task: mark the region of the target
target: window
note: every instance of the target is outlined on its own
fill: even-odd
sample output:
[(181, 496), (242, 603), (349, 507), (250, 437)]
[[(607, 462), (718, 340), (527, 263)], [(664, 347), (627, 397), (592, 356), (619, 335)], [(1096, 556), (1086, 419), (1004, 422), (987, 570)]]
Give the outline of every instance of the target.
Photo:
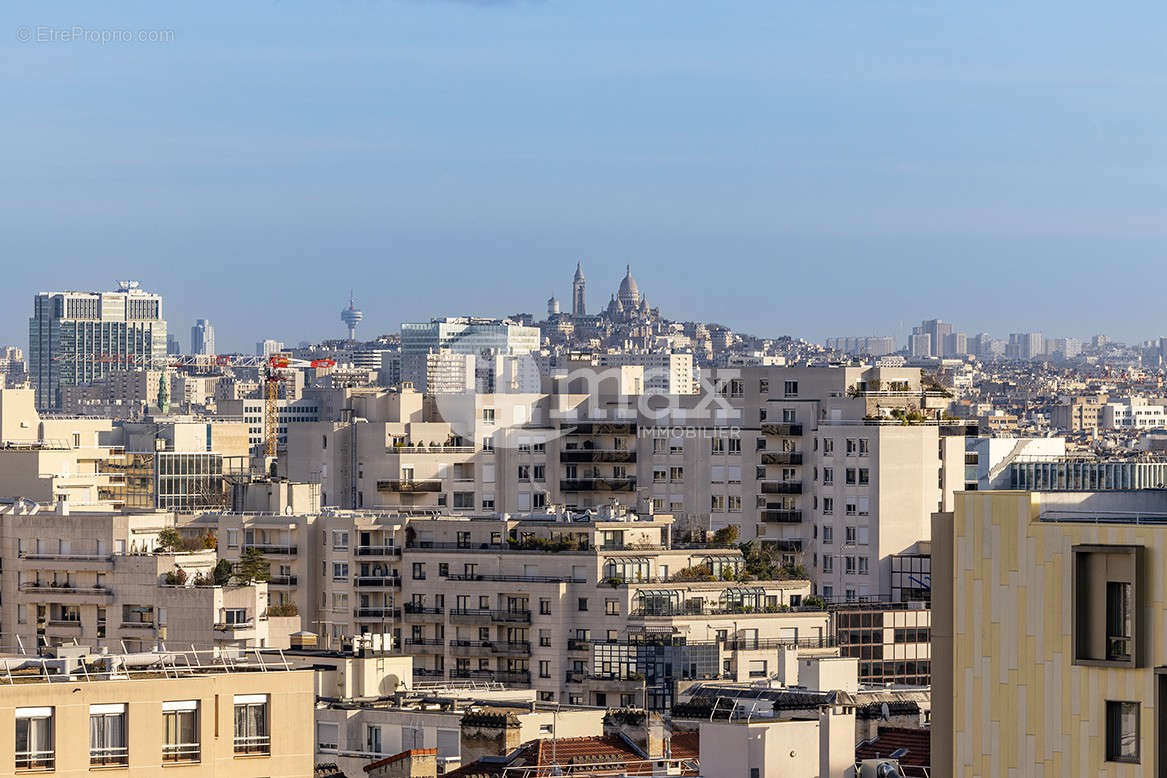
[(383, 753), (382, 746), (382, 730), (381, 726), (375, 725), (366, 725), (366, 753), (379, 754)]
[(349, 574), (349, 567), (347, 562), (334, 562), (332, 566), (332, 579), (335, 581), (346, 581)]
[(856, 570), (856, 558), (853, 556), (845, 556), (845, 573), (849, 575), (854, 574)]
[(740, 455), (742, 451), (742, 442), (740, 438), (728, 438), (728, 450), (730, 454)]
[(128, 753), (126, 719), (126, 704), (102, 704), (90, 706), (90, 764), (99, 766), (108, 765), (129, 765)]
[(542, 615), (547, 615), (551, 614), (551, 603), (549, 599), (539, 599), (539, 613)]
[(270, 735), (268, 715), (268, 694), (257, 695), (234, 695), (234, 754), (270, 754)]
[(426, 578), (424, 563), (414, 562), (412, 565), (412, 576), (413, 580), (425, 580)]
[(711, 498), (711, 512), (725, 512), (725, 498), (721, 495), (713, 495)]
[(539, 660), (538, 666), (539, 676), (541, 678), (550, 678), (550, 660)]
[(829, 545), (833, 543), (833, 528), (830, 526), (823, 526), (822, 533), (822, 541), (824, 545)]
[(1140, 763), (1139, 735), (1139, 702), (1106, 701), (1106, 760), (1115, 762)]
[(789, 397), (794, 397), (798, 395), (799, 392), (798, 381), (784, 381), (784, 396)]
[(588, 611), (588, 602), (587, 598), (578, 598), (578, 605), (577, 610), (582, 612)]
[(833, 497), (823, 497), (822, 502), (822, 513), (825, 515), (833, 515)]
[(824, 456), (833, 456), (834, 444), (833, 439), (825, 438), (822, 441), (822, 452)]
[(1073, 546), (1073, 654), (1075, 664), (1108, 664), (1131, 667), (1139, 666), (1137, 647), (1140, 624), (1140, 605), (1134, 583), (1138, 578), (1141, 548), (1136, 546), (1098, 545)]
[(711, 453), (717, 454), (725, 452), (725, 439), (721, 437), (714, 437), (710, 439), (711, 445)]
[(769, 391), (769, 379), (759, 379), (759, 388), (758, 390), (760, 394), (767, 394)]
[(870, 481), (869, 470), (868, 468), (859, 468), (858, 473), (858, 481), (859, 485), (864, 486), (868, 485)]
[(54, 709), (50, 707), (29, 707), (15, 709), (15, 766), (18, 771), (27, 770), (52, 770), (55, 766), (55, 753), (53, 743), (53, 717)]
[(334, 752), (338, 750), (339, 746), (339, 724), (332, 722), (317, 722), (316, 726), (317, 734), (317, 750), (324, 752)]
[(674, 466), (670, 468), (670, 473), (669, 477), (671, 482), (682, 482), (684, 479), (684, 470), (683, 466)]
[(605, 599), (605, 615), (619, 615), (619, 604), (617, 600), (611, 599)]
[(845, 529), (845, 545), (855, 545), (857, 537), (855, 526), (847, 526)]
[(491, 408), (482, 408), (482, 420), (484, 424), (493, 424), (495, 420), (495, 409)]
[(162, 752), (162, 762), (197, 762), (200, 758), (200, 746), (198, 728), (198, 701), (163, 701), (162, 706), (164, 729), (164, 740)]
[(332, 544), (334, 550), (346, 550), (348, 547), (348, 531), (332, 531)]
[(861, 575), (865, 575), (869, 574), (869, 559), (866, 557), (858, 557), (858, 573)]
[(833, 557), (829, 555), (825, 555), (822, 557), (823, 569), (823, 573), (829, 573), (833, 572)]
[(833, 468), (825, 467), (823, 469), (823, 485), (833, 485), (834, 481), (833, 476)]

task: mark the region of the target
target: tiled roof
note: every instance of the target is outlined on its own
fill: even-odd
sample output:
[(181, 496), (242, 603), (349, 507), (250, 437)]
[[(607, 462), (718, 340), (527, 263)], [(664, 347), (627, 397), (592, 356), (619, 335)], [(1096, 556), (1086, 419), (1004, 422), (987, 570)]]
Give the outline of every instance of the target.
[[(593, 775), (613, 774), (628, 775), (650, 775), (653, 769), (639, 753), (621, 738), (613, 736), (585, 737), (535, 740), (524, 744), (506, 758), (485, 758), (445, 774), (446, 778), (496, 778), (503, 775), (505, 768), (523, 767), (540, 768), (532, 771), (540, 776), (552, 776), (552, 768), (557, 765), (565, 772), (584, 770)], [(688, 759), (697, 757), (697, 732), (674, 735), (672, 739), (673, 759)]]
[(344, 772), (343, 773), (335, 763), (319, 763), (314, 766), (313, 778), (347, 778)]
[(369, 772), (380, 767), (388, 765), (404, 759), (423, 756), (437, 756), (438, 751), (435, 747), (428, 749), (410, 749), (381, 759), (368, 764), (363, 767), (365, 772)]
[(901, 749), (906, 749), (905, 753), (897, 758), (906, 776), (925, 776), (924, 768), (930, 768), (930, 730), (883, 726), (879, 726), (876, 738), (860, 744), (856, 749), (856, 760), (883, 758), (889, 758), (891, 754)]

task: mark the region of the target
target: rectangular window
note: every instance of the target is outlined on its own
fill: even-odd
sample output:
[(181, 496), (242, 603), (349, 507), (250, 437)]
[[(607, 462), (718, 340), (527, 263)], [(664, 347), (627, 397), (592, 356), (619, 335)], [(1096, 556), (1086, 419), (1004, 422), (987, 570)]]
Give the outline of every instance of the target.
[(823, 468), (823, 485), (833, 485), (834, 482), (833, 477), (833, 468)]
[(32, 770), (53, 770), (55, 766), (55, 754), (53, 742), (53, 717), (54, 709), (50, 707), (28, 707), (15, 709), (15, 766), (17, 771)]
[(798, 381), (784, 381), (784, 396), (789, 397), (796, 397), (799, 392)]
[(109, 766), (129, 765), (128, 752), (126, 718), (126, 704), (90, 705), (90, 764), (97, 766)]
[(1106, 760), (1115, 762), (1140, 763), (1139, 725), (1139, 702), (1106, 701)]
[(198, 728), (199, 710), (198, 701), (164, 701), (162, 705), (164, 732), (162, 755), (163, 762), (197, 762), (200, 758), (200, 746)]
[(234, 695), (234, 754), (270, 754), (270, 734), (268, 710), (268, 694)]
[(833, 543), (833, 528), (830, 526), (823, 526), (822, 533), (822, 541), (824, 545), (829, 545)]

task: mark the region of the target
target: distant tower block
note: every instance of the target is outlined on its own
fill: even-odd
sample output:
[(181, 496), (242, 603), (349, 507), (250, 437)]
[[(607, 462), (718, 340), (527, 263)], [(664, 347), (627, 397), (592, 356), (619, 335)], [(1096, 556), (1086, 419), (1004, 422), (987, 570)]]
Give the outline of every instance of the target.
[(573, 279), (572, 292), (572, 314), (576, 316), (581, 316), (586, 315), (586, 302), (585, 298), (586, 282), (585, 278), (582, 272), (582, 267), (581, 263), (577, 263), (577, 268)]
[(357, 325), (363, 320), (363, 312), (355, 307), (351, 291), (349, 305), (341, 311), (340, 318), (348, 328), (348, 339), (356, 341), (356, 331)]

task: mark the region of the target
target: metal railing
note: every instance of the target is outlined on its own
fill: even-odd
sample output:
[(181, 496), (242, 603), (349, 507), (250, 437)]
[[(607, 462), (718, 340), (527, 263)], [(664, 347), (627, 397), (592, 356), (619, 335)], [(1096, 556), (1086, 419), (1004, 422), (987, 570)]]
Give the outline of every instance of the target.
[(237, 754), (270, 754), (270, 736), (266, 735), (242, 736), (236, 735), (234, 739), (234, 752)]
[(164, 744), (162, 750), (162, 762), (196, 762), (200, 760), (200, 743), (184, 743)]
[(15, 767), (17, 771), (49, 771), (55, 769), (55, 751), (51, 749), (15, 751)]

